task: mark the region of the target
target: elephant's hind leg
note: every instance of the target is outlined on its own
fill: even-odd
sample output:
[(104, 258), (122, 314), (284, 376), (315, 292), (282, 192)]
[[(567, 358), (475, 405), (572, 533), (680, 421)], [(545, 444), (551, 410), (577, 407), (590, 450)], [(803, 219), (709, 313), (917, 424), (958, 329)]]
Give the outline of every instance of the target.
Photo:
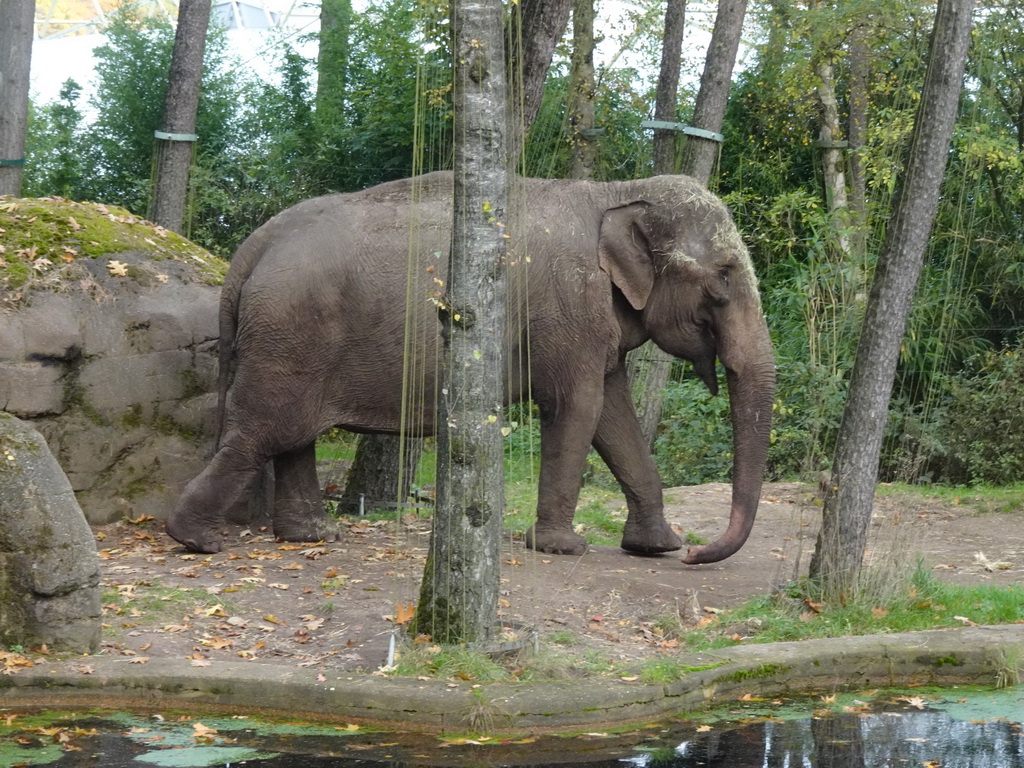
[(237, 450), (227, 441), (201, 473), (188, 483), (166, 523), (166, 529), (169, 535), (191, 551), (203, 553), (221, 552), (222, 546), (218, 530), (224, 519), (224, 512), (242, 496), (260, 470), (265, 460)]
[(275, 482), (275, 502), (273, 528), (276, 538), (283, 541), (336, 541), (340, 532), (336, 522), (332, 520), (325, 510), (315, 465), (315, 441), (303, 447), (280, 454), (274, 458)]

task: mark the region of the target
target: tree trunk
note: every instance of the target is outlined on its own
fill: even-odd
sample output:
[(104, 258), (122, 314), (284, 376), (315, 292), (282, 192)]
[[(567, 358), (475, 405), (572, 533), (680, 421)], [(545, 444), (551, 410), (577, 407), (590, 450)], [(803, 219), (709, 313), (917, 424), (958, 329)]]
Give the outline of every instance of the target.
[[(660, 71), (655, 102), (654, 119), (658, 121), (677, 122), (678, 85), (680, 77), (681, 53), (685, 20), (685, 0), (667, 0)], [(656, 128), (653, 133), (653, 171), (655, 175), (670, 174), (675, 172), (675, 154), (677, 131)]]
[(508, 39), (510, 43), (508, 72), (509, 102), (512, 108), (508, 110), (509, 124), (507, 141), (508, 155), (513, 166), (517, 166), (526, 135), (541, 106), (547, 72), (556, 46), (564, 34), (574, 0), (521, 0), (510, 5)]
[(851, 254), (848, 224), (849, 205), (847, 191), (844, 151), (840, 141), (841, 133), (838, 102), (836, 97), (832, 66), (823, 55), (814, 68), (818, 78), (817, 93), (820, 108), (818, 144), (821, 150), (826, 203), (835, 223), (836, 244), (841, 260), (848, 260)]
[[(714, 133), (721, 131), (729, 94), (732, 76), (741, 37), (747, 4), (747, 0), (720, 0), (696, 103), (692, 123), (695, 128)], [(721, 144), (714, 139), (690, 135), (684, 147), (681, 167), (683, 173), (691, 176), (706, 185), (711, 177)]]
[[(671, 373), (672, 357), (650, 341), (628, 354), (627, 364), (639, 422), (648, 445), (653, 445), (663, 408), (663, 392)], [(668, 0), (666, 8), (660, 73), (657, 87), (654, 117), (656, 121), (677, 122), (677, 98), (685, 17), (685, 0)], [(677, 131), (668, 129), (655, 129), (653, 133), (653, 171), (655, 175), (675, 173), (675, 154)]]
[(339, 505), (339, 512), (346, 514), (357, 514), (364, 510), (392, 508), (404, 504), (408, 498), (422, 451), (422, 438), (381, 434), (365, 436), (359, 441), (354, 461), (347, 475), (345, 489)]
[(25, 160), (25, 144), (29, 98), (30, 75), (35, 3), (31, 0), (0, 0), (0, 195), (19, 196), (21, 188), (22, 170)]
[(437, 505), (414, 631), (430, 635), (434, 642), (452, 644), (488, 639), (495, 621), (500, 570), (500, 537), (504, 506), (503, 447), (503, 354), (506, 282), (504, 229), (507, 219), (510, 175), (505, 132), (508, 128), (501, 0), (454, 0), (452, 7), (455, 70), (453, 96), (455, 149), (452, 245), (446, 294), (439, 309), (444, 346), (441, 385), (438, 401)]
[(863, 559), (876, 482), (880, 452), (900, 347), (936, 210), (956, 114), (970, 32), (973, 0), (939, 0), (922, 96), (916, 119), (907, 167), (902, 178), (868, 300), (849, 392), (840, 429), (830, 487), (826, 493), (822, 526), (811, 565), (811, 576), (820, 580), (826, 599), (843, 602), (853, 596)]
[(352, 16), (352, 0), (322, 0), (320, 15), (320, 35), (317, 65), (316, 118), (321, 134), (329, 135), (339, 130), (343, 112), (343, 97), (347, 93), (348, 65)]
[(579, 179), (593, 179), (598, 146), (594, 132), (596, 92), (594, 62), (594, 0), (575, 0), (573, 7), (573, 44), (570, 71), (568, 114), (572, 158), (570, 176)]
[(158, 132), (155, 193), (151, 216), (154, 222), (178, 233), (184, 233), (185, 210), (188, 192), (189, 173), (194, 151), (196, 118), (201, 87), (204, 53), (211, 6), (210, 0), (180, 0), (178, 21), (169, 76), (162, 131)]
[(870, 76), (870, 52), (868, 48), (867, 29), (863, 26), (857, 26), (851, 31), (850, 54), (850, 76), (848, 122), (848, 149), (850, 184), (851, 240), (852, 253), (858, 273), (863, 270), (866, 257), (868, 240), (866, 203), (867, 199), (865, 176), (861, 158), (861, 151), (865, 145), (867, 132), (868, 80)]
[[(720, 0), (694, 111), (693, 127), (714, 134), (721, 131), (745, 14), (747, 0)], [(644, 434), (649, 443), (653, 443), (663, 408), (663, 391), (668, 381), (671, 367), (672, 358), (649, 342), (631, 354), (630, 362), (638, 414)], [(689, 134), (684, 147), (681, 171), (707, 185), (721, 145), (714, 139)], [(646, 366), (646, 375), (642, 377), (635, 372)]]

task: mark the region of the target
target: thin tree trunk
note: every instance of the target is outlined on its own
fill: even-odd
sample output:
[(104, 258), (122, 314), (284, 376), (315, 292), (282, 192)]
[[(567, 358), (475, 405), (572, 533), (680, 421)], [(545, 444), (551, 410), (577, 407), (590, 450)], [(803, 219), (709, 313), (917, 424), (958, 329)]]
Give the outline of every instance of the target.
[(916, 119), (907, 167), (902, 179), (868, 299), (849, 395), (840, 429), (830, 487), (826, 493), (822, 526), (811, 565), (811, 576), (820, 580), (827, 600), (845, 601), (854, 595), (863, 558), (876, 483), (880, 452), (900, 347), (936, 211), (956, 115), (970, 33), (973, 0), (939, 0), (922, 96)]
[(858, 273), (863, 270), (867, 252), (868, 239), (866, 205), (867, 198), (865, 178), (861, 155), (866, 140), (868, 99), (868, 80), (870, 76), (870, 52), (868, 48), (867, 29), (863, 25), (855, 27), (851, 34), (850, 51), (850, 75), (848, 125), (851, 227), (852, 233), (851, 241), (852, 253)]
[(321, 0), (320, 21), (320, 34), (317, 64), (316, 119), (322, 133), (331, 133), (339, 130), (342, 117), (343, 98), (347, 91), (350, 32), (353, 12), (351, 0)]
[(598, 145), (594, 133), (596, 92), (594, 62), (594, 0), (575, 0), (573, 7), (573, 45), (570, 70), (568, 113), (572, 157), (570, 177), (580, 179), (593, 179)]
[(211, 6), (210, 0), (181, 0), (178, 13), (178, 22), (172, 56), (164, 114), (163, 130), (158, 133), (155, 194), (151, 215), (152, 220), (170, 230), (183, 234), (190, 168), (194, 154), (196, 118), (201, 87), (204, 53)]
[(836, 245), (840, 252), (840, 258), (845, 261), (849, 259), (851, 254), (848, 225), (849, 202), (847, 192), (844, 151), (840, 141), (841, 133), (838, 102), (836, 97), (832, 66), (823, 55), (814, 68), (818, 78), (817, 93), (820, 108), (819, 125), (819, 146), (821, 150), (826, 203), (835, 223), (836, 235)]
[[(722, 128), (732, 77), (741, 37), (747, 4), (747, 0), (720, 0), (694, 111), (693, 127), (718, 134)], [(687, 139), (684, 149), (681, 167), (683, 173), (691, 176), (705, 185), (709, 182), (722, 144), (714, 139), (690, 135)]]
[(506, 147), (507, 113), (501, 0), (454, 0), (452, 6), (455, 70), (453, 96), (455, 149), (454, 168), (454, 216), (447, 291), (439, 311), (444, 342), (443, 366), (438, 406), (437, 504), (414, 631), (430, 635), (435, 643), (460, 643), (489, 638), (496, 616), (500, 566), (500, 537), (504, 506), (503, 447), (503, 377), (502, 340), (504, 336), (506, 279), (504, 227), (507, 221), (510, 175)]
[(390, 508), (404, 504), (408, 498), (422, 451), (423, 439), (416, 437), (378, 434), (365, 436), (359, 442), (353, 463), (347, 474), (344, 492), (339, 505), (339, 512), (346, 514), (356, 514), (363, 510)]
[[(672, 357), (650, 341), (628, 354), (627, 364), (639, 421), (648, 446), (653, 444), (663, 408), (663, 392), (671, 373)], [(682, 45), (685, 21), (685, 0), (668, 0), (666, 8), (661, 63), (655, 105), (654, 117), (656, 121), (676, 122)], [(655, 175), (675, 173), (676, 130), (655, 129), (653, 133), (653, 171)]]
[(541, 106), (546, 77), (556, 46), (564, 34), (574, 0), (521, 0), (510, 5), (508, 33), (509, 46), (508, 67), (509, 107), (508, 114), (510, 122), (507, 137), (508, 155), (515, 168), (527, 134)]
[[(678, 86), (680, 77), (681, 53), (685, 21), (685, 0), (667, 0), (665, 18), (661, 63), (655, 103), (654, 120), (674, 123), (677, 119)], [(675, 130), (655, 129), (653, 133), (653, 171), (655, 175), (670, 174), (675, 172), (675, 153), (677, 133)]]
[(0, 0), (0, 195), (19, 196), (21, 188), (22, 169), (25, 162), (25, 140), (26, 136), (35, 4), (32, 0)]
[[(694, 111), (693, 127), (714, 134), (721, 132), (734, 67), (742, 32), (747, 0), (720, 0)], [(634, 372), (634, 388), (642, 391), (636, 396), (638, 417), (645, 436), (649, 443), (653, 443), (663, 408), (663, 392), (669, 378), (672, 359), (649, 342), (634, 353), (630, 363), (630, 370), (635, 372), (641, 364), (637, 359), (642, 354), (646, 359), (646, 376), (641, 380)], [(715, 139), (689, 134), (684, 147), (680, 171), (707, 185), (717, 159), (720, 145)]]

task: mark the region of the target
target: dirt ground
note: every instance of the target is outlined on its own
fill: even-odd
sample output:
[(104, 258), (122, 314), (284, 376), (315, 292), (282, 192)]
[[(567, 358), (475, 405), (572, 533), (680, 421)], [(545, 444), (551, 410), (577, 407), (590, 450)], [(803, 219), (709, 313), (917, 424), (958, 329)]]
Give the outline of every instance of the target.
[[(215, 659), (278, 663), (328, 671), (374, 671), (388, 663), (392, 635), (410, 618), (424, 566), (430, 522), (408, 514), (400, 523), (348, 517), (341, 541), (324, 544), (280, 544), (265, 532), (226, 528), (225, 551), (215, 555), (188, 554), (167, 536), (154, 520), (96, 528), (104, 588), (104, 655), (126, 655), (141, 663), (151, 658), (183, 658), (202, 666)], [(500, 623), (535, 628), (542, 642), (554, 641), (578, 653), (596, 649), (609, 659), (634, 659), (670, 652), (675, 644), (658, 633), (655, 621), (669, 614), (692, 626), (754, 595), (770, 591), (806, 573), (821, 516), (812, 488), (796, 484), (766, 484), (757, 521), (745, 548), (728, 560), (714, 565), (685, 566), (676, 554), (639, 558), (614, 547), (597, 547), (582, 557), (537, 554), (510, 540), (503, 544)], [(882, 495), (876, 500), (869, 557), (919, 556), (941, 578), (960, 583), (1012, 584), (1024, 581), (1024, 511), (981, 514), (964, 499), (959, 503)], [(726, 527), (730, 486), (713, 484), (666, 490), (666, 514), (676, 529), (712, 540)]]

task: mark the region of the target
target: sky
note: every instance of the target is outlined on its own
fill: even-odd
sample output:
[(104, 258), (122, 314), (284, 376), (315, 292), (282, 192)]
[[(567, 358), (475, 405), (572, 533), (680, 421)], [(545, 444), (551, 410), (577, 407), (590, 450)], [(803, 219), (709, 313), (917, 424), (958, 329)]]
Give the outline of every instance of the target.
[[(73, 77), (83, 89), (80, 105), (87, 105), (92, 94), (94, 62), (92, 50), (105, 41), (99, 33), (72, 37), (34, 40), (31, 77), (31, 93), (35, 104), (42, 104), (55, 100), (64, 81)], [(264, 30), (232, 29), (228, 32), (229, 48), (247, 68), (267, 79), (274, 77), (273, 41), (277, 33)], [(707, 45), (713, 5), (701, 7), (700, 3), (689, 3), (687, 17), (683, 77), (697, 78)], [(271, 10), (290, 11), (288, 31), (296, 36), (319, 30), (318, 8), (301, 0), (245, 0), (255, 5), (265, 3)], [(646, 66), (638, 60), (638, 55), (622, 42), (622, 31), (616, 29), (617, 24), (606, 24), (606, 28), (598, 33), (604, 37), (597, 51), (598, 61), (619, 66), (635, 65)], [(621, 19), (625, 14), (630, 0), (598, 0), (598, 19)], [(307, 42), (299, 52), (315, 58), (315, 43)]]

